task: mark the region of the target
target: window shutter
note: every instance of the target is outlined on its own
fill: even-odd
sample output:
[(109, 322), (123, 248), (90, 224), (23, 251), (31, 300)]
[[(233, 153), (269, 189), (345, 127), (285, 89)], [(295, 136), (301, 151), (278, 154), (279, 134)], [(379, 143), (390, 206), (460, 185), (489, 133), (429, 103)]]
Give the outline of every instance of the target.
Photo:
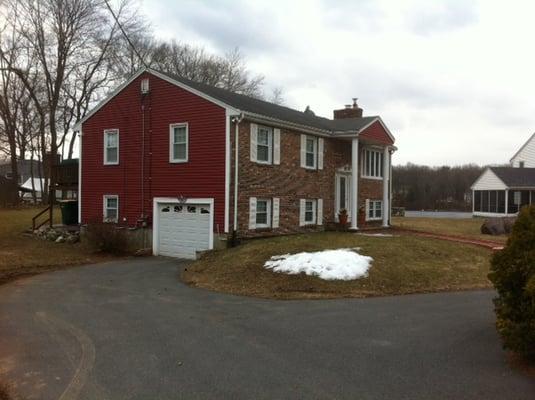
[(324, 149), (324, 140), (323, 138), (319, 138), (318, 141), (318, 169), (321, 170), (323, 169)]
[(256, 205), (257, 199), (254, 197), (250, 197), (249, 212), (249, 229), (256, 229)]
[(278, 165), (280, 164), (280, 138), (281, 134), (280, 129), (275, 128), (273, 134), (273, 164)]
[(299, 219), (299, 224), (300, 226), (304, 226), (305, 224), (305, 216), (306, 204), (306, 200), (304, 199), (300, 199)]
[(370, 201), (369, 199), (366, 199), (365, 204), (365, 220), (368, 220), (369, 218)]
[(257, 160), (257, 136), (258, 128), (257, 124), (251, 123), (250, 126), (250, 160), (254, 162), (258, 161)]
[(323, 225), (323, 199), (317, 199), (317, 224), (319, 225)]
[(273, 228), (277, 228), (279, 227), (279, 223), (280, 203), (280, 199), (278, 198), (273, 198), (272, 201), (273, 206), (272, 213), (272, 226)]
[(302, 134), (301, 133), (300, 150), (300, 161), (301, 167), (306, 168), (306, 135)]

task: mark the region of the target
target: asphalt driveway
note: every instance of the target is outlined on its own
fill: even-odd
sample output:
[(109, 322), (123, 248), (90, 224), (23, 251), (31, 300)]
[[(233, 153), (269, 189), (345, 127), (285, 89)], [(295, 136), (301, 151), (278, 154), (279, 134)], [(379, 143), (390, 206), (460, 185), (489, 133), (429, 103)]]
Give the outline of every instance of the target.
[(272, 301), (230, 296), (187, 287), (178, 281), (178, 272), (184, 265), (177, 261), (160, 258), (146, 258), (76, 268), (45, 274), (0, 287), (0, 380), (11, 382), (19, 393), (30, 399), (372, 399), (535, 399), (535, 381), (508, 368), (493, 325), (492, 292), (486, 291), (365, 299), (314, 301)]

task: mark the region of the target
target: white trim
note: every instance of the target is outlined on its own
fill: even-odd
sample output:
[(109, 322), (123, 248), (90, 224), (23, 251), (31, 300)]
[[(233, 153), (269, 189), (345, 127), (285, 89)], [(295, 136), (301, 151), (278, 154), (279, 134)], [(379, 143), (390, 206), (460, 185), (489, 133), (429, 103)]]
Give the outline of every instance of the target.
[(230, 112), (237, 114), (239, 113), (239, 110), (225, 103), (210, 96), (183, 83), (168, 76), (150, 68), (147, 68), (145, 71), (157, 77), (170, 83), (187, 91), (200, 97), (225, 109)]
[(359, 129), (358, 134), (362, 133), (368, 128), (376, 122), (379, 121), (382, 126), (394, 144), (395, 140), (395, 138), (388, 128), (387, 127), (380, 116), (378, 116), (368, 124), (363, 127)]
[[(383, 181), (385, 173), (384, 166), (385, 161), (384, 158), (384, 150), (377, 146), (363, 146), (362, 150), (361, 171), (360, 176), (365, 179), (376, 180)], [(366, 171), (367, 163), (367, 157), (368, 153), (372, 153), (372, 152), (379, 156), (379, 159), (383, 158), (383, 163), (379, 162), (379, 164), (381, 171), (381, 176), (373, 175), (367, 175)], [(374, 155), (373, 160), (375, 164), (374, 167), (374, 173), (378, 162), (374, 161), (376, 160)]]
[[(106, 194), (104, 195), (103, 196), (103, 222), (118, 223), (119, 219), (119, 196), (115, 194)], [(110, 220), (107, 216), (107, 209), (108, 211), (107, 200), (109, 199), (115, 199), (117, 200), (116, 217), (114, 220)]]
[(348, 222), (352, 221), (351, 220), (351, 171), (339, 171), (335, 173), (335, 185), (334, 208), (334, 221), (339, 223), (339, 213), (342, 208), (340, 208), (340, 178), (344, 178), (346, 181), (345, 187), (346, 197), (345, 201), (346, 205), (345, 209), (348, 215)]
[(272, 228), (275, 229), (279, 228), (280, 220), (280, 198), (276, 197), (272, 199)]
[[(366, 199), (366, 204), (365, 211), (366, 221), (378, 221), (382, 220), (385, 213), (383, 200), (375, 199)], [(381, 203), (381, 215), (377, 218), (375, 215), (376, 208), (374, 204), (373, 212), (374, 216), (370, 218), (369, 216), (370, 206), (371, 203)]]
[(250, 123), (249, 126), (250, 133), (249, 137), (250, 143), (250, 161), (253, 162), (257, 162), (257, 138), (258, 128), (257, 124), (253, 123)]
[(484, 217), (500, 217), (515, 216), (518, 214), (516, 213), (496, 213), (488, 212), (474, 211), (473, 214), (473, 216)]
[[(152, 248), (153, 252), (153, 255), (158, 255), (159, 239), (159, 218), (158, 205), (162, 203), (166, 203), (175, 204), (182, 203), (179, 199), (175, 198), (163, 197), (155, 197), (153, 200), (153, 244)], [(213, 249), (214, 234), (213, 230), (214, 220), (214, 198), (190, 198), (185, 200), (185, 204), (208, 204), (210, 207), (210, 215), (211, 215), (209, 227), (209, 250)]]
[[(276, 126), (280, 128), (287, 128), (301, 132), (326, 137), (333, 137), (333, 131), (323, 129), (315, 128), (286, 121), (275, 118), (253, 113), (249, 112), (243, 112), (246, 119), (252, 121), (257, 122), (261, 124), (267, 124), (272, 126)], [(355, 134), (357, 132), (355, 129)]]
[(475, 190), (485, 190), (483, 189), (475, 189), (476, 186), (486, 173), (488, 171), (490, 171), (496, 178), (498, 180), (503, 184), (504, 188), (500, 189), (491, 189), (494, 190), (502, 190), (507, 189), (509, 188), (497, 174), (493, 171), (492, 171), (491, 167), (487, 167), (481, 174), (477, 179), (471, 186), (470, 189)]
[(390, 176), (389, 175), (390, 171), (389, 160), (389, 152), (388, 147), (384, 147), (383, 154), (383, 164), (382, 168), (383, 176), (383, 200), (382, 209), (383, 207), (382, 214), (382, 226), (386, 228), (389, 227), (389, 213), (388, 211), (390, 206), (389, 195), (389, 188), (388, 188)]
[[(318, 168), (318, 139), (320, 138), (310, 135), (303, 135), (305, 136), (304, 143), (302, 140), (302, 144), (304, 144), (304, 149), (302, 150), (302, 154), (304, 157), (304, 164), (303, 162), (304, 167), (303, 168), (311, 170), (317, 170)], [(307, 165), (307, 155), (311, 153), (307, 150), (307, 143), (309, 139), (313, 141), (313, 153), (312, 151), (313, 159), (313, 166)]]
[(248, 226), (249, 230), (253, 230), (256, 229), (256, 197), (250, 197), (249, 200), (249, 222)]
[(530, 137), (521, 147), (513, 156), (509, 161), (511, 163), (513, 162), (514, 158), (518, 156), (522, 151), (535, 137), (535, 133), (533, 133)]
[(78, 192), (77, 196), (78, 206), (78, 224), (82, 223), (81, 219), (82, 215), (82, 208), (81, 210), (82, 203), (81, 199), (82, 189), (82, 138), (83, 134), (81, 128), (79, 132), (78, 130), (79, 142), (79, 154), (78, 177)]
[[(268, 165), (273, 165), (274, 137), (274, 128), (264, 125), (259, 125), (253, 124), (256, 126), (255, 135), (256, 140), (254, 141), (255, 147), (255, 162), (259, 164)], [(268, 160), (258, 160), (258, 149), (259, 145), (258, 136), (260, 129), (266, 130), (268, 134), (268, 142), (267, 146), (268, 150)], [(251, 138), (254, 136), (251, 134)], [(251, 145), (253, 147), (253, 141)], [(262, 146), (266, 146), (263, 143)], [(253, 129), (250, 130), (253, 132)]]
[(351, 225), (350, 230), (358, 230), (358, 185), (359, 175), (358, 171), (359, 165), (359, 138), (353, 138), (351, 145), (351, 193), (349, 197), (351, 203), (350, 211)]
[[(298, 131), (328, 137), (338, 136), (336, 131), (327, 130), (299, 124), (263, 115), (250, 112), (244, 112), (236, 108), (214, 98), (206, 94), (168, 76), (150, 68), (142, 68), (137, 71), (123, 83), (116, 88), (103, 100), (74, 125), (74, 130), (81, 128), (82, 124), (90, 118), (112, 99), (141, 75), (145, 72), (183, 89), (225, 109), (228, 112), (235, 114), (243, 114), (248, 120), (270, 124), (275, 123), (278, 127), (294, 129)], [(395, 142), (395, 138), (378, 115), (370, 123), (358, 130), (348, 131), (348, 137), (354, 137), (366, 129), (375, 122), (379, 121), (393, 142)]]
[[(304, 204), (304, 210), (303, 214), (304, 218), (303, 219), (303, 223), (305, 226), (310, 225), (316, 225), (318, 224), (317, 217), (317, 208), (318, 204), (317, 199), (304, 199), (303, 206)], [(307, 203), (309, 203), (309, 201), (312, 205), (312, 220), (307, 221), (306, 217), (307, 211)]]
[(322, 198), (318, 198), (316, 202), (316, 206), (317, 210), (316, 215), (317, 225), (323, 225), (323, 200)]
[(317, 137), (317, 169), (319, 170), (323, 170), (324, 166), (324, 138), (319, 137), (318, 139)]
[(273, 128), (273, 164), (276, 165), (280, 165), (281, 153), (281, 148), (280, 144), (281, 138), (281, 130), (278, 128)]
[[(179, 123), (171, 123), (169, 126), (169, 163), (175, 164), (176, 163), (187, 163), (189, 160), (189, 126), (187, 122), (183, 122)], [(186, 157), (183, 159), (175, 158), (174, 149), (174, 128), (182, 128), (185, 127), (186, 131), (186, 143), (185, 141), (186, 149)]]
[[(272, 199), (266, 198), (256, 198), (256, 203), (255, 201), (256, 206), (255, 211), (255, 229), (270, 228), (272, 227)], [(260, 224), (257, 222), (258, 210), (258, 203), (260, 202), (266, 202), (266, 223), (264, 224)]]
[[(103, 165), (119, 165), (120, 157), (120, 133), (119, 129), (115, 128), (111, 128), (109, 129), (104, 129), (103, 134)], [(107, 135), (110, 133), (116, 133), (117, 137), (117, 161), (113, 162), (108, 161), (107, 156)]]
[(229, 234), (230, 203), (230, 182), (231, 170), (230, 166), (231, 160), (231, 146), (230, 142), (231, 118), (227, 109), (226, 113), (225, 132), (225, 200), (224, 223), (224, 232)]
[(99, 110), (117, 95), (126, 87), (141, 75), (146, 69), (141, 69), (136, 71), (133, 75), (124, 82), (111, 91), (109, 95), (92, 109), (81, 119), (73, 126), (73, 130), (82, 130), (82, 124), (88, 120), (91, 117)]

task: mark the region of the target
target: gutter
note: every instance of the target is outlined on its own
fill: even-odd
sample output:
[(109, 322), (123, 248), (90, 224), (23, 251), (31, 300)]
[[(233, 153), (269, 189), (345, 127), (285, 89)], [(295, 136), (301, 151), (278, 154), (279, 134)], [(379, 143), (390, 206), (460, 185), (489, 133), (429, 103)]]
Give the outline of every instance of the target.
[(239, 125), (243, 118), (244, 118), (244, 114), (242, 113), (232, 119), (235, 125), (235, 143), (234, 141), (235, 149), (235, 158), (234, 191), (234, 202), (233, 225), (233, 231), (237, 233), (238, 227), (238, 191), (239, 175), (238, 171), (239, 165)]

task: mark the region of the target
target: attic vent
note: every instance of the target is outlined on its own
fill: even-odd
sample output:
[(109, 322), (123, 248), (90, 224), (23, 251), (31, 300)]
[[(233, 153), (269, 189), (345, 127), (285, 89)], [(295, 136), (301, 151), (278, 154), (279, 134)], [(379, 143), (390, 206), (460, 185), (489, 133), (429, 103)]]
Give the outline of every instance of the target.
[(149, 79), (146, 78), (141, 80), (141, 93), (144, 94), (148, 94), (149, 92)]

